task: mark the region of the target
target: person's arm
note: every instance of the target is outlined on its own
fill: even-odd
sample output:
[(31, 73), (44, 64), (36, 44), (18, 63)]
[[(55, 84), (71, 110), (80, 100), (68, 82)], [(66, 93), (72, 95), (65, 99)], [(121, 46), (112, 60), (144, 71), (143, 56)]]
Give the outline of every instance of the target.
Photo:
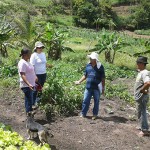
[(102, 84), (102, 93), (104, 96), (105, 92), (105, 70), (102, 64), (103, 73), (102, 78), (102, 82), (101, 80)]
[(140, 91), (141, 93), (148, 94), (148, 90), (150, 86), (150, 78), (149, 73), (150, 72), (146, 71), (142, 74), (141, 78), (142, 77), (144, 84), (141, 88)]
[(105, 78), (103, 78), (102, 81), (102, 93), (104, 96), (105, 88)]
[(80, 80), (73, 82), (77, 85), (78, 85), (86, 79), (86, 77), (87, 76), (83, 75)]
[(25, 83), (29, 86), (30, 89), (33, 90), (33, 86), (30, 84), (26, 78), (26, 76), (24, 72), (20, 72), (21, 77)]
[(148, 92), (148, 90), (150, 86), (150, 81), (147, 82), (146, 81), (140, 90), (141, 93), (147, 94)]

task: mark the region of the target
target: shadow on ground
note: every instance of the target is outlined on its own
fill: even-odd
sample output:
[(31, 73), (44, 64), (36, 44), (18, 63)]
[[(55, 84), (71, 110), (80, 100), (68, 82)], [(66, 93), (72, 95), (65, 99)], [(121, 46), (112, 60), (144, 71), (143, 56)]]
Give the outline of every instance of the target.
[(112, 121), (116, 123), (125, 123), (129, 120), (124, 117), (115, 116), (111, 116), (109, 117), (105, 117), (101, 118), (102, 120), (107, 121)]

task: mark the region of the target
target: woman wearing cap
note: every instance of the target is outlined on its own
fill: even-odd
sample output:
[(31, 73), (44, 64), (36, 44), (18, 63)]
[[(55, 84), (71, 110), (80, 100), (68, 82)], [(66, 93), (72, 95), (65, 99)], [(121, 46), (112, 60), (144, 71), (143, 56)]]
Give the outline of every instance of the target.
[(102, 94), (104, 94), (105, 87), (105, 74), (103, 65), (99, 62), (98, 58), (98, 54), (94, 52), (92, 52), (91, 55), (88, 55), (89, 59), (90, 57), (90, 62), (91, 63), (87, 64), (84, 74), (80, 80), (76, 81), (75, 82), (76, 86), (85, 80), (86, 80), (86, 88), (84, 93), (84, 97), (82, 105), (82, 108), (81, 117), (86, 117), (86, 115), (88, 111), (90, 103), (91, 98), (93, 95), (94, 99), (94, 102), (93, 115), (92, 119), (96, 119), (98, 114), (99, 109), (99, 105), (100, 95), (101, 93), (99, 89), (99, 84), (102, 83)]
[[(42, 42), (38, 41), (35, 44), (34, 53), (31, 55), (30, 62), (34, 67), (35, 72), (38, 79), (38, 83), (43, 87), (46, 80), (46, 65), (47, 67), (46, 63), (47, 62), (46, 60), (46, 56), (44, 52), (43, 53), (43, 48), (45, 48), (45, 47)], [(35, 105), (37, 95), (37, 91), (34, 92), (33, 105)]]
[(32, 108), (33, 94), (33, 89), (35, 85), (35, 81), (37, 80), (36, 74), (35, 74), (33, 65), (29, 62), (30, 57), (31, 55), (31, 51), (27, 49), (22, 49), (21, 52), (20, 57), (21, 57), (23, 58), (19, 61), (18, 66), (18, 71), (20, 78), (20, 87), (23, 92), (24, 92), (25, 96), (25, 105), (26, 113), (30, 112), (31, 110), (32, 112)]

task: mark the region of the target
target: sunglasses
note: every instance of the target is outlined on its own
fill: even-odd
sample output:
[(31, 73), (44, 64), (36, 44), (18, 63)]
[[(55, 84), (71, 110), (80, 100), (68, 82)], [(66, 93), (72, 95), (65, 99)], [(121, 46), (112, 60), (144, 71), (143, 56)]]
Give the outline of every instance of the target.
[(36, 47), (39, 49), (43, 49), (43, 47)]

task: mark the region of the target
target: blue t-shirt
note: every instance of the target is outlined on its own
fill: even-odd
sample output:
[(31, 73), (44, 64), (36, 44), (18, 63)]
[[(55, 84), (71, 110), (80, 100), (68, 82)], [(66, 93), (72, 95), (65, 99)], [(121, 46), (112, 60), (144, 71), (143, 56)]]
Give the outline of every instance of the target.
[(102, 80), (102, 78), (105, 78), (105, 73), (103, 65), (101, 65), (101, 66), (98, 70), (97, 65), (96, 65), (93, 67), (90, 62), (89, 64), (87, 64), (84, 74), (86, 77), (86, 88), (89, 89), (98, 89), (98, 85)]

